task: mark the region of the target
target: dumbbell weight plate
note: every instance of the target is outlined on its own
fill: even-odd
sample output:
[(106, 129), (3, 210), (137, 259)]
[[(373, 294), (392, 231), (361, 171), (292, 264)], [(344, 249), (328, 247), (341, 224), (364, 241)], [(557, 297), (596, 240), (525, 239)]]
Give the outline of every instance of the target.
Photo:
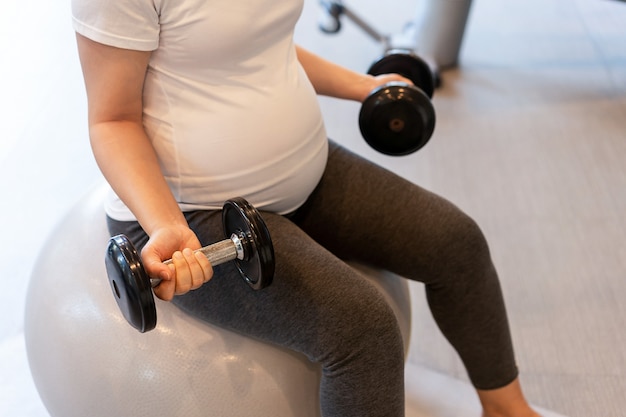
[(139, 254), (126, 236), (118, 235), (110, 239), (106, 251), (105, 264), (110, 284), (119, 307), (125, 319), (134, 327), (142, 333), (152, 330), (156, 326), (157, 316), (150, 278), (146, 273), (141, 263)]
[(223, 226), (225, 235), (228, 239), (235, 233), (246, 247), (244, 251), (246, 257), (242, 260), (234, 260), (240, 273), (246, 282), (254, 289), (263, 289), (272, 283), (275, 267), (275, 261), (273, 247), (269, 233), (263, 219), (255, 208), (242, 198), (233, 198), (224, 204), (222, 214)]
[(362, 105), (359, 117), (359, 126), (364, 139), (373, 148), (381, 153), (393, 156), (407, 155), (420, 149), (428, 142), (435, 128), (435, 112), (429, 98), (419, 89), (405, 83), (393, 82), (384, 85), (371, 92)]
[(423, 59), (412, 53), (399, 50), (392, 50), (373, 64), (368, 71), (369, 74), (374, 75), (393, 73), (399, 74), (411, 80), (415, 86), (422, 90), (429, 98), (432, 98), (435, 87), (434, 77), (430, 67)]

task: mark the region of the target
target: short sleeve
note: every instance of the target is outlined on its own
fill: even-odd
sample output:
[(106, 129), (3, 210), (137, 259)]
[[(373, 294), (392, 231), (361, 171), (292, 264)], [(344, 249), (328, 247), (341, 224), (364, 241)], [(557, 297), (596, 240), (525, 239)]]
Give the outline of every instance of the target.
[(153, 0), (72, 0), (72, 15), (74, 31), (94, 41), (119, 48), (146, 51), (155, 50), (159, 45), (159, 34), (160, 30), (158, 9)]

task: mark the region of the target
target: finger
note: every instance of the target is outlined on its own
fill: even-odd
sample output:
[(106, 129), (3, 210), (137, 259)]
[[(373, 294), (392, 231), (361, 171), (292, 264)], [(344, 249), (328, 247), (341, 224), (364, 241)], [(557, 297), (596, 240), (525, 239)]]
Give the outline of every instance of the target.
[(144, 250), (142, 253), (142, 262), (144, 266), (146, 272), (150, 277), (154, 278), (158, 278), (164, 280), (171, 280), (174, 275), (170, 269), (164, 264), (157, 254), (151, 251)]
[(402, 81), (412, 86), (414, 86), (415, 85), (413, 81), (411, 79), (405, 78), (403, 76)]
[(400, 74), (394, 73), (390, 73), (386, 74), (383, 74), (376, 77), (377, 79), (381, 84), (381, 85), (394, 81), (399, 82), (403, 82), (412, 85), (414, 84), (412, 80)]
[(192, 284), (191, 273), (188, 265), (184, 255), (179, 250), (173, 254), (172, 258), (172, 262), (175, 268), (176, 274), (175, 280), (176, 286), (175, 291), (175, 295), (181, 295), (186, 293), (190, 291)]
[(205, 282), (203, 270), (196, 257), (194, 253), (191, 249), (186, 249), (182, 252), (190, 272), (191, 283), (190, 290), (194, 290), (198, 288)]
[[(175, 295), (176, 283), (175, 279), (170, 279), (166, 280), (162, 280), (154, 289), (154, 294), (160, 299), (167, 301), (171, 301)], [(171, 277), (175, 277), (175, 267), (170, 264), (165, 266), (168, 270)]]
[(202, 269), (204, 278), (204, 283), (208, 282), (213, 276), (213, 271), (212, 266), (205, 254), (201, 252), (195, 252), (194, 254), (198, 263)]

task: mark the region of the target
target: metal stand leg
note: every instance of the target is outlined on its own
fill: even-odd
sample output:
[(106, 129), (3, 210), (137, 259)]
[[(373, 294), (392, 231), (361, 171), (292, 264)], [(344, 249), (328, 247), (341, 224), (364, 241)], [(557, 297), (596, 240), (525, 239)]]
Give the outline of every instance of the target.
[(413, 33), (413, 47), (422, 55), (430, 57), (437, 65), (441, 69), (457, 66), (471, 6), (472, 0), (422, 0), (422, 9), (415, 18), (415, 29)]

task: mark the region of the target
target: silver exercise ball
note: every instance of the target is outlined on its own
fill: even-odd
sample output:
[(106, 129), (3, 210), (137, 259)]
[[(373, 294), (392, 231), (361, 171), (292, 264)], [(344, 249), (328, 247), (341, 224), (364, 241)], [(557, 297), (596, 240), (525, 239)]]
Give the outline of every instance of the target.
[[(48, 240), (33, 270), (26, 301), (25, 335), (28, 358), (33, 379), (43, 402), (52, 417), (226, 417), (273, 416), (319, 417), (319, 366), (311, 363), (302, 355), (204, 323), (184, 313), (172, 304), (156, 299), (159, 322), (152, 332), (141, 334), (129, 325), (122, 316), (111, 292), (104, 265), (104, 250), (109, 237), (102, 207), (106, 188), (101, 186), (91, 191), (61, 222)], [(407, 346), (410, 332), (410, 303), (408, 285), (404, 280), (378, 272), (374, 282), (383, 292), (396, 312)]]

